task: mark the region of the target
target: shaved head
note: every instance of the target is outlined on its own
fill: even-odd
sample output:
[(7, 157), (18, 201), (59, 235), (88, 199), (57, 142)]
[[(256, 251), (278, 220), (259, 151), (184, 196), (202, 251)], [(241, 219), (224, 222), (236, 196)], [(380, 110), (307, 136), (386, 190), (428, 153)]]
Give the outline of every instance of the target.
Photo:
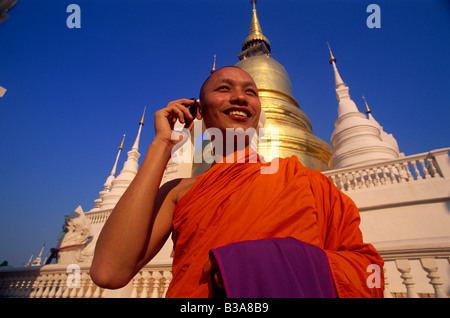
[(224, 132), (229, 128), (235, 129), (239, 128), (246, 129), (251, 127), (257, 129), (261, 110), (261, 104), (257, 87), (253, 79), (249, 73), (239, 67), (233, 66), (227, 66), (219, 69), (210, 75), (204, 82), (200, 91), (200, 111), (205, 127), (210, 128), (218, 128)]
[(200, 90), (199, 97), (200, 101), (202, 101), (204, 97), (204, 89), (209, 81), (213, 78), (215, 74), (216, 74), (220, 71), (226, 68), (234, 68), (238, 69), (247, 73), (247, 72), (240, 68), (236, 66), (225, 66), (215, 71), (206, 79), (202, 85)]
[[(201, 111), (203, 115), (205, 115), (207, 111), (208, 107), (207, 103), (203, 102), (205, 101), (205, 97), (206, 89), (208, 85), (216, 76), (220, 75), (221, 71), (222, 71), (226, 69), (235, 69), (248, 75), (249, 80), (248, 80), (247, 84), (250, 85), (254, 86), (256, 91), (257, 91), (257, 87), (250, 74), (244, 70), (236, 66), (224, 66), (213, 72), (203, 83), (200, 90), (199, 96), (201, 107)], [(223, 79), (221, 80), (225, 83), (228, 79)]]

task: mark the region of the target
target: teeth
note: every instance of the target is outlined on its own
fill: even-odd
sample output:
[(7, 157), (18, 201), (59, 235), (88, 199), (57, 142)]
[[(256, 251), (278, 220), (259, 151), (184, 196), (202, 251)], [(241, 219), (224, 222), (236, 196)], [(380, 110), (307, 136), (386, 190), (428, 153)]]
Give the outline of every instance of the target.
[(229, 114), (230, 115), (235, 115), (240, 116), (247, 117), (247, 114), (246, 113), (241, 111), (233, 110), (234, 111), (230, 111)]

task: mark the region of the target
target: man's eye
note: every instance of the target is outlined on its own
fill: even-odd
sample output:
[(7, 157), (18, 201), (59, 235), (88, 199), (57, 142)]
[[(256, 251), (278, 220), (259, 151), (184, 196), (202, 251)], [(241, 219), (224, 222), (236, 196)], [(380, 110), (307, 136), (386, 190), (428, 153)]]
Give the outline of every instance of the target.
[(229, 87), (227, 86), (222, 86), (217, 89), (218, 90), (229, 90)]
[(256, 91), (252, 89), (248, 89), (246, 92), (250, 93), (254, 95), (257, 95)]

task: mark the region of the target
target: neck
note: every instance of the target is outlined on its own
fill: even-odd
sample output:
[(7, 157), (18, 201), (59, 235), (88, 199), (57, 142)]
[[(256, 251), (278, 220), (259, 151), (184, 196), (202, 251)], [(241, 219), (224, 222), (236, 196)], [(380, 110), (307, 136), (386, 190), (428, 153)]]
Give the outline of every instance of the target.
[(251, 147), (250, 143), (234, 143), (228, 142), (218, 143), (213, 141), (213, 150), (214, 160), (213, 165), (217, 163), (244, 163), (248, 162), (253, 163), (257, 162), (257, 151)]

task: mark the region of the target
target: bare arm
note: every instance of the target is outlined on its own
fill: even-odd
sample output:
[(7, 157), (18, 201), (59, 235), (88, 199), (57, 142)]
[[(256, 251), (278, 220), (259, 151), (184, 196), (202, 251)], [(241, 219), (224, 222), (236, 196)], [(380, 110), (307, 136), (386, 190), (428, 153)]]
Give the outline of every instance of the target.
[[(97, 285), (107, 288), (119, 288), (125, 286), (144, 265), (154, 257), (163, 245), (171, 231), (172, 225), (172, 215), (176, 202), (176, 186), (179, 181), (170, 182), (158, 189), (167, 163), (170, 158), (172, 149), (178, 141), (171, 139), (174, 124), (177, 118), (184, 124), (184, 118), (193, 119), (188, 110), (183, 104), (190, 104), (191, 100), (180, 100), (169, 103), (167, 107), (155, 113), (155, 138), (149, 147), (146, 157), (137, 174), (115, 207), (103, 228), (98, 239), (90, 272), (91, 277)], [(192, 122), (188, 129), (194, 128)]]

